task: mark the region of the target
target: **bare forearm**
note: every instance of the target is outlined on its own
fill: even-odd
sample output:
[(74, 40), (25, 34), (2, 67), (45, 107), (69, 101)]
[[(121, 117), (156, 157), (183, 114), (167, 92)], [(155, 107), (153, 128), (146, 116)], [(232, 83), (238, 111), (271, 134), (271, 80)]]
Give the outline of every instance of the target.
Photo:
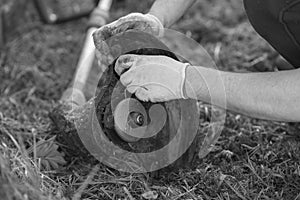
[(161, 21), (165, 28), (170, 26), (178, 20), (184, 13), (196, 0), (156, 0), (152, 6), (149, 12), (149, 13), (154, 15)]
[[(212, 99), (214, 99), (214, 104), (221, 105), (224, 96), (225, 96), (228, 109), (253, 117), (263, 119), (285, 121), (300, 121), (300, 70), (293, 70), (281, 72), (259, 73), (241, 73), (221, 72), (216, 70), (199, 67), (188, 67), (187, 72), (187, 81), (191, 84), (186, 84), (187, 94), (189, 97), (194, 98), (208, 102)], [(223, 87), (217, 82), (221, 80), (224, 87)], [(223, 94), (225, 90), (225, 95), (221, 94)]]

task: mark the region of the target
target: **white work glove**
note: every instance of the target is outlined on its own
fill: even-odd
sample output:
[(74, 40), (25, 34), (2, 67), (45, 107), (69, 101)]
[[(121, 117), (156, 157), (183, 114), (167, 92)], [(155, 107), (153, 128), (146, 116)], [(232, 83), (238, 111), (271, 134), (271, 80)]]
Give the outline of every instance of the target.
[(151, 14), (133, 13), (131, 13), (113, 22), (103, 26), (94, 32), (93, 36), (94, 38), (94, 42), (97, 49), (102, 53), (103, 48), (103, 41), (104, 41), (113, 36), (119, 33), (125, 32), (127, 30), (136, 30), (146, 32), (155, 36), (160, 37), (163, 35), (164, 29), (163, 25), (158, 18)]
[(187, 98), (184, 91), (186, 69), (189, 64), (180, 62), (168, 57), (164, 56), (147, 56), (133, 55), (124, 55), (119, 57), (115, 65), (115, 70), (117, 74), (121, 75), (120, 79), (121, 83), (125, 86), (130, 93), (135, 94), (137, 98), (143, 101), (159, 102), (166, 101), (183, 98), (185, 99)]

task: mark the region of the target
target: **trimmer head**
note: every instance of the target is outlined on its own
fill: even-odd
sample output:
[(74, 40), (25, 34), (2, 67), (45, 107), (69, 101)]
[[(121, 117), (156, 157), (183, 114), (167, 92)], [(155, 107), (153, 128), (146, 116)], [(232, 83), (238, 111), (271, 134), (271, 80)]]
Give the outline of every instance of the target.
[[(58, 133), (58, 140), (67, 146), (69, 151), (76, 155), (87, 156), (87, 152), (108, 166), (122, 171), (133, 172), (147, 172), (156, 171), (167, 167), (170, 169), (188, 167), (193, 167), (194, 162), (205, 139), (206, 134), (199, 131), (199, 125), (200, 111), (197, 105), (197, 101), (189, 99), (187, 100), (180, 99), (159, 103), (143, 102), (138, 100), (135, 96), (129, 93), (119, 80), (119, 76), (114, 70), (115, 63), (118, 57), (125, 54), (150, 55), (156, 55), (167, 56), (172, 58), (178, 60), (177, 56), (173, 53), (157, 38), (147, 33), (134, 31), (129, 31), (115, 36), (106, 41), (113, 61), (110, 63), (98, 82), (96, 97), (77, 109), (66, 115), (66, 119), (69, 123), (61, 123), (61, 118), (51, 117), (60, 127), (62, 131)], [(94, 37), (97, 48), (97, 34)]]
[[(191, 161), (197, 153), (193, 140), (197, 134), (197, 130), (199, 117), (199, 111), (195, 100), (181, 100), (183, 99), (160, 103), (143, 102), (138, 100), (135, 96), (127, 92), (125, 87), (120, 82), (119, 77), (114, 70), (116, 60), (121, 55), (127, 54), (146, 55), (154, 55), (167, 56), (179, 60), (176, 55), (169, 50), (159, 39), (147, 33), (134, 31), (129, 31), (118, 35), (106, 41), (114, 59), (100, 79), (95, 102), (97, 119), (104, 133), (114, 144), (127, 151), (138, 153), (150, 153), (161, 149), (170, 145), (172, 140), (177, 140), (177, 144), (191, 145), (184, 152), (173, 150), (174, 147), (170, 148), (170, 153), (178, 156), (174, 161), (181, 157), (175, 165), (182, 166), (186, 165), (191, 166)], [(170, 156), (166, 155), (167, 160)], [(186, 152), (185, 156), (181, 155)]]
[[(187, 102), (183, 108), (184, 109), (191, 112), (197, 112), (196, 105), (196, 101), (190, 100), (177, 100), (169, 102), (159, 103), (144, 102), (140, 101), (133, 95), (127, 92), (125, 87), (119, 81), (119, 76), (114, 72), (115, 63), (118, 57), (125, 54), (148, 55), (154, 55), (167, 56), (172, 58), (178, 60), (175, 54), (171, 52), (163, 43), (153, 36), (146, 33), (134, 31), (129, 31), (118, 35), (105, 42), (109, 45), (114, 61), (108, 66), (107, 70), (100, 79), (98, 87), (98, 92), (96, 100), (97, 104), (96, 110), (98, 119), (100, 124), (108, 138), (123, 148), (131, 151), (140, 152), (147, 152), (159, 149), (168, 143), (171, 138), (175, 136), (179, 125), (183, 121), (189, 119), (181, 116), (180, 107), (180, 102)], [(179, 121), (169, 121), (173, 117)], [(172, 110), (163, 112), (167, 107)]]

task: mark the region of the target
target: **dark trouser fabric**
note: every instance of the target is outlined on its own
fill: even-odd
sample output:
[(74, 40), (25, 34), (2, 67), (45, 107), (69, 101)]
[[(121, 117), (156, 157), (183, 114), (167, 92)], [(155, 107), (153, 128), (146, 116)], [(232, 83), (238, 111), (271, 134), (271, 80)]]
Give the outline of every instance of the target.
[(245, 9), (247, 13), (249, 19), (251, 23), (257, 32), (273, 46), (280, 54), (296, 68), (300, 68), (300, 0), (244, 0)]

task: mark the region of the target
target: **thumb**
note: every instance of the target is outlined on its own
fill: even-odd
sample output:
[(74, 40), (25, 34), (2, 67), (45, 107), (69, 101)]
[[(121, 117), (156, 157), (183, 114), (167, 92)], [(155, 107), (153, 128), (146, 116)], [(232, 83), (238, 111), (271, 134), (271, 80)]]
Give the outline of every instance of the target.
[(105, 41), (106, 40), (112, 36), (111, 29), (110, 30), (109, 25), (105, 25), (107, 26), (104, 26), (98, 29), (92, 34), (94, 42), (96, 49), (99, 49), (97, 50), (102, 51), (103, 45)]
[(140, 88), (136, 89), (135, 96), (140, 100), (146, 102), (150, 100), (150, 92), (146, 89), (148, 88), (142, 87), (138, 87)]
[(136, 55), (128, 54), (127, 55), (123, 55), (118, 58), (115, 65), (115, 70), (118, 75), (121, 75), (126, 70), (133, 66), (136, 59)]

